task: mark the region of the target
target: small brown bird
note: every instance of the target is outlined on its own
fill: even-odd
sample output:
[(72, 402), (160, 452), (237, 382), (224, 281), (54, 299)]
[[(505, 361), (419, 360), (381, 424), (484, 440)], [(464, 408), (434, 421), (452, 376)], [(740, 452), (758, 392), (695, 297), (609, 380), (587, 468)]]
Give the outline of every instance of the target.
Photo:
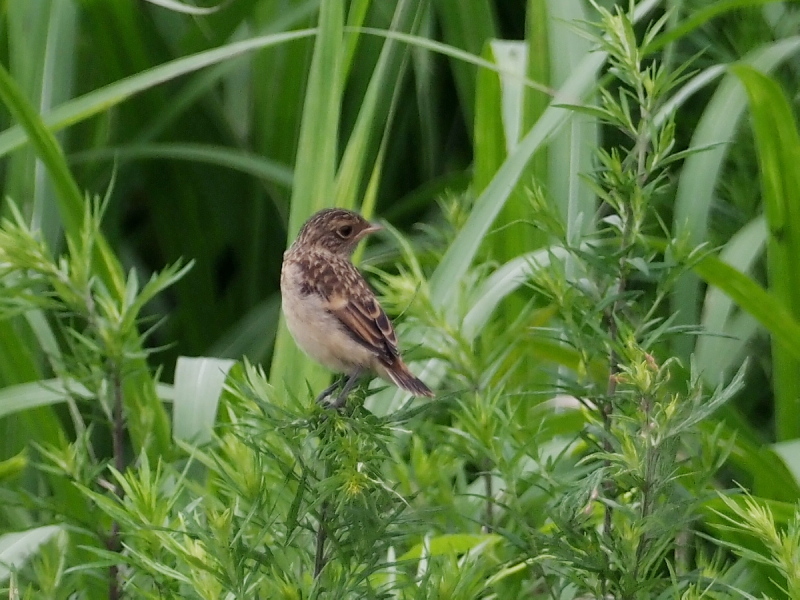
[[(390, 321), (363, 277), (349, 259), (360, 241), (368, 235), (381, 229), (354, 212), (341, 209), (325, 209), (316, 213), (305, 223), (293, 244), (285, 253), (281, 273), (282, 306), (288, 328), (299, 347), (309, 356), (329, 369), (346, 375), (348, 379), (333, 406), (341, 406), (352, 388), (363, 374), (370, 371), (416, 396), (432, 397), (433, 393), (422, 381), (413, 375), (400, 356), (396, 334)], [(338, 382), (320, 394), (320, 401), (338, 387)]]

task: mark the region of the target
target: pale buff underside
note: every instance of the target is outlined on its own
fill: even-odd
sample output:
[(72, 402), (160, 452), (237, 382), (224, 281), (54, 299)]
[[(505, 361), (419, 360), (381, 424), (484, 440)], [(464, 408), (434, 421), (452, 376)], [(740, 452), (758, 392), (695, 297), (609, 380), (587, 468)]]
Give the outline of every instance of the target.
[(333, 371), (350, 375), (360, 368), (370, 369), (384, 379), (390, 380), (384, 367), (380, 364), (375, 355), (344, 332), (338, 319), (328, 311), (329, 305), (323, 298), (316, 294), (303, 295), (300, 290), (298, 267), (291, 263), (285, 263), (281, 277), (282, 299), (282, 307), (288, 328), (301, 350), (314, 360)]

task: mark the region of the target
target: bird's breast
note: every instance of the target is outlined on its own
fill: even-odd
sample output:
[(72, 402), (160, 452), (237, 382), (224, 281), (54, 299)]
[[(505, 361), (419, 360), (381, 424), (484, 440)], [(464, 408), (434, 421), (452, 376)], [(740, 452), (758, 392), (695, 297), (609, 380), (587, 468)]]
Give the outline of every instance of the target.
[(314, 290), (301, 266), (290, 261), (285, 261), (282, 269), (281, 278), (282, 307), (288, 329), (302, 351), (324, 366), (334, 371), (349, 374), (361, 367), (370, 367), (375, 360), (374, 355), (363, 346), (354, 341), (344, 330), (340, 322), (329, 310), (328, 302)]

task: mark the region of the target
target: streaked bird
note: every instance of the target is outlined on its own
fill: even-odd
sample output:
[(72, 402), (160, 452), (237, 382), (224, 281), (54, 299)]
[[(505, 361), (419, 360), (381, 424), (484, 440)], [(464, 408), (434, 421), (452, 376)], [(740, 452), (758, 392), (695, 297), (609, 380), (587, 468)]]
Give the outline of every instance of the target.
[[(381, 229), (354, 212), (341, 209), (324, 209), (311, 217), (304, 225), (291, 247), (285, 252), (281, 274), (282, 306), (288, 328), (300, 349), (323, 366), (347, 376), (347, 380), (333, 405), (339, 407), (362, 375), (371, 372), (416, 396), (433, 397), (432, 391), (407, 368), (398, 349), (398, 341), (392, 324), (361, 274), (352, 263), (350, 258), (358, 243), (368, 235)], [(317, 398), (321, 401), (339, 386), (335, 383)]]

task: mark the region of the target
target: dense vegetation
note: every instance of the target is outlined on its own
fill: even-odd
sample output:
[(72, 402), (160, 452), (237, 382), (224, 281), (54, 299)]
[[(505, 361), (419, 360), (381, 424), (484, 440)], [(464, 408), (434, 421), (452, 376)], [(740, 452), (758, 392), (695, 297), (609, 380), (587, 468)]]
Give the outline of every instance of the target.
[[(800, 139), (797, 123), (800, 71), (800, 7), (796, 2), (644, 0), (635, 4), (573, 0), (238, 0), (219, 3), (170, 0), (10, 0), (2, 5), (0, 78), (3, 205), (0, 241), (0, 593), (11, 598), (323, 598), (800, 598)], [(332, 205), (354, 208), (388, 226), (357, 258), (392, 315), (411, 366), (438, 394), (422, 403), (378, 382), (358, 388), (340, 413), (313, 403), (332, 375), (303, 357), (280, 322), (278, 284), (282, 252), (311, 212)]]

